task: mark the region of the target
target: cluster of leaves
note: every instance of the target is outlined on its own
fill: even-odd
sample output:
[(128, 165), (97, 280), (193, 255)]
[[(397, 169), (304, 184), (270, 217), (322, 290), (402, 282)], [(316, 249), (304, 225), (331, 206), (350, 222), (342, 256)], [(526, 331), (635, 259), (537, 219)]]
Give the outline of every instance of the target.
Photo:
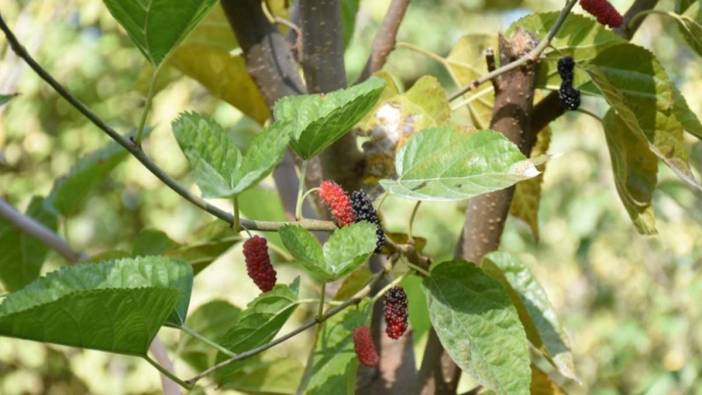
[[(196, 233), (193, 244), (179, 245), (159, 231), (145, 231), (140, 245), (114, 259), (68, 267), (38, 278), (48, 250), (36, 241), (0, 223), (0, 246), (11, 253), (0, 256), (0, 279), (11, 292), (0, 305), (0, 335), (143, 356), (161, 326), (193, 329), (222, 345), (228, 352), (213, 350), (191, 340), (183, 341), (181, 358), (200, 371), (239, 353), (249, 351), (273, 340), (299, 304), (299, 281), (278, 286), (251, 301), (244, 310), (219, 300), (205, 304), (186, 319), (194, 275), (240, 238), (213, 226)], [(444, 90), (431, 78), (421, 79), (404, 94), (384, 78), (373, 77), (360, 84), (324, 95), (303, 95), (281, 99), (273, 109), (275, 121), (257, 135), (242, 154), (229, 132), (208, 116), (188, 111), (172, 122), (173, 133), (190, 164), (194, 180), (205, 198), (234, 198), (255, 187), (272, 172), (290, 146), (303, 161), (313, 158), (356, 126), (369, 132), (389, 111), (412, 132), (393, 140), (393, 177), (381, 177), (379, 184), (389, 193), (406, 199), (429, 201), (459, 201), (519, 184), (512, 213), (528, 220), (536, 230), (540, 174), (550, 135), (543, 131), (531, 160), (501, 134), (486, 129), (465, 131), (449, 123), (450, 111)], [(554, 49), (541, 65), (537, 87), (552, 87), (556, 59), (566, 53), (578, 61), (575, 82), (584, 92), (604, 98), (611, 107), (603, 121), (618, 192), (637, 229), (644, 234), (656, 232), (651, 201), (657, 182), (657, 166), (659, 159), (692, 187), (702, 189), (689, 168), (683, 132), (702, 138), (702, 125), (651, 52), (625, 41), (588, 18), (570, 15), (552, 42)], [(479, 262), (450, 261), (434, 264), (420, 287), (431, 323), (452, 359), (486, 388), (502, 393), (524, 394), (553, 385), (529, 356), (529, 343), (563, 376), (577, 381), (567, 338), (542, 287), (526, 265), (506, 252), (493, 252)], [(263, 355), (232, 363), (216, 371), (213, 380), (224, 387), (245, 391), (276, 392), (272, 382), (298, 383), (300, 393), (353, 393), (357, 366), (350, 333), (370, 320), (370, 303), (364, 301), (327, 321), (319, 331), (307, 368), (292, 359), (268, 360)], [(191, 31), (205, 29), (202, 18), (222, 18), (213, 0), (192, 0), (172, 9), (161, 3), (145, 8), (138, 2), (104, 2), (148, 60), (157, 68), (170, 57), (177, 68), (189, 68), (185, 50), (199, 42), (186, 37)], [(278, 236), (297, 264), (311, 278), (321, 283), (344, 279), (339, 298), (347, 299), (368, 283), (368, 271), (361, 266), (375, 250), (375, 227), (367, 223), (358, 223), (334, 231), (323, 245), (301, 225), (282, 226)], [(80, 211), (88, 192), (128, 155), (116, 145), (109, 145), (78, 161), (69, 174), (57, 181), (47, 198), (34, 198), (26, 213), (54, 230), (60, 216), (68, 217)], [(464, 37), (446, 62), (455, 81), (465, 83), (475, 77), (467, 59), (477, 49)], [(543, 38), (555, 21), (557, 13), (531, 15), (516, 22), (509, 31), (522, 27)], [(677, 19), (686, 33), (698, 30), (699, 3), (681, 2)], [(232, 100), (233, 104), (262, 122), (269, 114), (253, 101)], [(473, 122), (480, 127), (491, 104), (490, 98), (469, 105)], [(700, 51), (695, 33), (686, 35), (694, 49)]]

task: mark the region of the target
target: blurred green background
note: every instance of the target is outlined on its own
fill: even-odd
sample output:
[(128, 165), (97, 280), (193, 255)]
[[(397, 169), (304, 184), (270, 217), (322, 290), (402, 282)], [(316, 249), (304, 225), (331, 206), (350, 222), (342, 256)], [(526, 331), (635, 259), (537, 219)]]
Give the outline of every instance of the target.
[[(548, 163), (540, 212), (541, 241), (535, 241), (526, 224), (512, 217), (507, 224), (501, 247), (528, 262), (547, 291), (569, 335), (582, 385), (563, 383), (574, 394), (702, 394), (702, 226), (702, 200), (662, 166), (659, 173), (661, 187), (654, 199), (659, 235), (647, 238), (637, 235), (615, 191), (609, 157), (601, 127), (592, 118), (575, 113), (554, 122), (551, 154), (561, 154)], [(58, 2), (3, 0), (0, 10), (25, 45), (52, 74), (119, 131), (126, 134), (138, 123), (152, 69), (98, 0), (69, 0)], [(0, 42), (0, 93), (21, 93), (8, 105), (0, 107), (0, 196), (22, 210), (34, 195), (47, 195), (55, 178), (65, 173), (79, 157), (106, 144), (107, 138), (62, 100), (8, 50), (3, 38)], [(174, 240), (185, 241), (193, 230), (212, 219), (163, 186), (132, 157), (121, 163), (90, 197), (84, 209), (60, 223), (59, 232), (77, 249), (95, 255), (116, 250), (130, 250), (139, 232), (147, 227), (164, 231)], [(134, 358), (0, 337), (0, 394), (137, 394), (160, 393), (159, 375), (153, 368)], [(558, 9), (564, 1), (508, 0), (413, 0), (400, 33), (400, 39), (444, 56), (461, 36), (468, 33), (498, 33), (520, 16), (532, 12)], [(230, 105), (213, 97), (199, 84), (169, 67), (163, 74), (150, 119), (154, 129), (144, 148), (165, 171), (196, 189), (189, 178), (187, 164), (170, 131), (169, 123), (180, 111), (193, 110), (211, 114), (245, 143), (258, 127)], [(688, 100), (693, 111), (702, 115), (702, 67), (669, 20), (654, 16), (648, 19), (633, 41), (653, 50)], [(225, 299), (243, 308), (258, 292), (246, 277), (237, 245), (196, 277), (191, 310), (212, 299)], [(414, 233), (429, 238), (427, 252), (438, 257), (450, 258), (463, 220), (462, 204), (422, 204)], [(390, 0), (363, 0), (357, 19), (356, 30), (347, 52), (347, 72), (357, 76), (365, 61), (372, 38)], [(424, 74), (436, 75), (449, 91), (455, 88), (442, 65), (414, 52), (399, 48), (391, 57), (387, 68), (407, 87)], [(405, 232), (412, 203), (399, 200), (383, 204), (383, 212), (388, 229)], [(276, 194), (267, 193), (265, 208), (249, 196), (242, 198), (245, 212), (256, 218), (280, 215)], [(311, 340), (308, 334), (284, 345), (274, 353), (305, 355)], [(692, 163), (698, 173), (702, 170), (702, 144), (690, 140)], [(601, 115), (607, 107), (603, 101), (585, 97), (584, 107)], [(179, 334), (166, 328), (160, 336), (175, 350)], [(285, 265), (279, 277), (288, 283), (299, 272)], [(52, 253), (44, 270), (52, 270), (65, 263)], [(176, 369), (186, 377), (193, 373), (184, 363), (176, 361)], [(630, 0), (612, 1), (622, 11), (632, 4)], [(286, 328), (306, 317), (301, 308)], [(660, 2), (659, 8), (673, 10), (673, 0)], [(260, 189), (271, 191), (270, 181)], [(216, 202), (229, 209), (228, 202)]]

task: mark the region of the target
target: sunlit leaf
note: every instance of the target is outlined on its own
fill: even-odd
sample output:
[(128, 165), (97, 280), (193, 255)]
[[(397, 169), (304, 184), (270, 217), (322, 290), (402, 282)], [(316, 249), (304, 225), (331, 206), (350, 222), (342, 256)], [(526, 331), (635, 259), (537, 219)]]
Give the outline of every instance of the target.
[(529, 394), (531, 378), (528, 343), (524, 329), (521, 324), (516, 310), (500, 283), (484, 273), (480, 269), (469, 263), (461, 261), (440, 263), (432, 268), (431, 276), (424, 278), (424, 285), (431, 321), (443, 346), (457, 365), (464, 371), (472, 375), (480, 384), (501, 394)]
[(293, 136), (292, 146), (303, 159), (308, 159), (314, 156), (336, 141), (349, 131), (374, 105), (380, 96), (385, 85), (384, 80), (376, 77), (371, 77), (363, 83), (326, 94), (305, 95), (284, 97), (277, 102), (274, 110), (276, 122), (286, 122)]
[(331, 235), (323, 248), (311, 233), (298, 225), (287, 225), (279, 232), (284, 244), (299, 264), (316, 280), (322, 282), (334, 281), (351, 272), (371, 256), (376, 247), (375, 225), (364, 221), (347, 226), (337, 230)]
[(468, 199), (481, 194), (503, 189), (523, 180), (536, 176), (539, 172), (531, 161), (527, 160), (517, 147), (501, 134), (490, 130), (467, 133), (461, 132), (449, 127), (440, 127), (425, 130), (416, 134), (398, 153), (394, 163), (399, 177), (395, 180), (381, 180), (381, 185), (389, 192), (410, 199), (444, 201)]

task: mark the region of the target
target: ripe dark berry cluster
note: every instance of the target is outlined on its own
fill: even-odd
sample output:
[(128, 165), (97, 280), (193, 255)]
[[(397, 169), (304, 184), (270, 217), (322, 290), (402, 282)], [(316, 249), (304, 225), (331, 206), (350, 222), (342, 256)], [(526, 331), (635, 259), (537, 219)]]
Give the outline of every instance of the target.
[(368, 367), (376, 367), (379, 362), (379, 357), (372, 339), (369, 327), (365, 326), (362, 326), (354, 329), (352, 337), (353, 337), (355, 352), (360, 363)]
[(349, 197), (340, 185), (332, 181), (326, 180), (320, 184), (319, 195), (324, 204), (328, 207), (338, 227), (341, 227), (353, 223), (355, 218), (354, 211)]
[(622, 15), (617, 10), (608, 0), (580, 0), (580, 4), (583, 9), (597, 18), (598, 22), (603, 25), (609, 26), (611, 28), (617, 28), (621, 26), (624, 20)]
[(572, 57), (569, 56), (559, 59), (557, 68), (562, 80), (562, 83), (559, 90), (559, 96), (561, 104), (565, 109), (572, 110), (576, 110), (580, 105), (581, 100), (580, 97), (580, 91), (573, 87), (573, 79), (574, 77), (573, 72), (575, 63)]
[(267, 239), (256, 235), (244, 242), (243, 249), (248, 274), (261, 291), (266, 292), (272, 289), (276, 282), (276, 272), (271, 263), (267, 248)]
[(386, 323), (386, 333), (390, 338), (397, 339), (402, 336), (407, 329), (408, 325), (407, 302), (407, 295), (402, 287), (397, 286), (390, 289), (385, 296), (385, 308), (384, 315)]
[(384, 245), (385, 239), (382, 225), (375, 209), (368, 195), (363, 191), (354, 191), (351, 195), (351, 201), (355, 216), (355, 222), (368, 221), (376, 226), (376, 248), (375, 252), (379, 253)]

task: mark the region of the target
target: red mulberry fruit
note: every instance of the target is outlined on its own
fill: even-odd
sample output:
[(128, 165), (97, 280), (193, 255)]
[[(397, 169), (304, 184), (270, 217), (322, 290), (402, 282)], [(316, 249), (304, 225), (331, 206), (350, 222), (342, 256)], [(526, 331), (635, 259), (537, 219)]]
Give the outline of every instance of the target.
[(408, 325), (407, 304), (407, 295), (402, 287), (397, 286), (392, 288), (391, 288), (385, 296), (385, 308), (384, 315), (386, 323), (386, 333), (390, 338), (397, 339), (402, 336), (407, 329)]
[(243, 253), (245, 257), (246, 265), (248, 274), (261, 291), (266, 292), (272, 289), (276, 282), (276, 272), (271, 263), (267, 248), (267, 239), (256, 235), (244, 242), (243, 247)]
[(598, 22), (611, 28), (617, 28), (621, 26), (624, 21), (623, 17), (608, 0), (580, 0), (580, 4), (583, 9), (597, 18)]
[(384, 244), (385, 238), (381, 222), (374, 207), (373, 206), (371, 201), (367, 194), (363, 191), (354, 191), (351, 195), (351, 202), (353, 210), (355, 214), (355, 222), (368, 221), (376, 226), (376, 235), (377, 239), (375, 252), (379, 254)]
[(362, 326), (354, 329), (353, 334), (354, 348), (358, 359), (360, 363), (368, 367), (376, 367), (379, 362), (379, 357), (371, 336), (370, 329), (366, 326)]
[(324, 203), (330, 210), (336, 222), (337, 226), (341, 227), (353, 223), (355, 218), (354, 213), (350, 199), (341, 186), (334, 182), (329, 180), (321, 182), (319, 196)]

